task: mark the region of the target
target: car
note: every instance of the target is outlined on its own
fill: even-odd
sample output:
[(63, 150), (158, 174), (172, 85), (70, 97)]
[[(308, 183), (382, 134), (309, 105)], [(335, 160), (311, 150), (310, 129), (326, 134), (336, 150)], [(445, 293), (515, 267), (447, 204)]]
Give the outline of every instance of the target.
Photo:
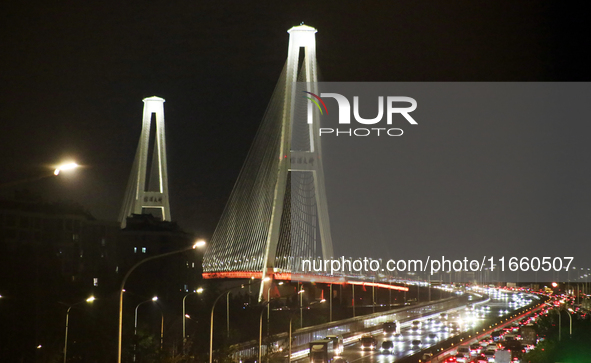
[(334, 352), (336, 355), (340, 355), (343, 352), (344, 348), (343, 340), (342, 336), (338, 335), (327, 335), (325, 338), (333, 341)]
[(360, 339), (361, 345), (361, 349), (365, 350), (366, 349), (373, 350), (377, 348), (377, 341), (374, 337), (370, 336), (365, 336)]
[(386, 340), (384, 342), (383, 340), (381, 347), (380, 346), (380, 351), (385, 352), (392, 352), (394, 348), (394, 345), (392, 341)]
[(476, 343), (470, 345), (470, 355), (473, 356), (477, 356), (480, 352), (482, 348), (480, 344)]
[(451, 356), (449, 357), (443, 362), (448, 363), (456, 363), (457, 361), (456, 362), (456, 358), (455, 356)]
[(417, 340), (412, 340), (411, 343), (414, 347), (415, 346), (421, 345), (422, 341), (421, 343), (421, 340), (415, 339)]
[(470, 348), (467, 346), (462, 346), (457, 349), (457, 353), (460, 353), (466, 355), (470, 355)]
[(489, 362), (494, 362), (494, 359), (495, 351), (490, 351), (488, 350), (484, 352), (483, 355), (487, 360)]
[(429, 333), (431, 334), (428, 334), (428, 338), (431, 339), (437, 339), (437, 334), (433, 333)]
[(462, 353), (458, 353), (455, 355), (456, 361), (456, 362), (461, 363), (466, 363), (467, 361), (467, 360), (466, 356)]
[(497, 344), (488, 344), (486, 348), (487, 351), (493, 351), (493, 352), (497, 350), (498, 348)]
[(347, 360), (341, 357), (336, 357), (333, 361), (333, 363), (350, 363)]

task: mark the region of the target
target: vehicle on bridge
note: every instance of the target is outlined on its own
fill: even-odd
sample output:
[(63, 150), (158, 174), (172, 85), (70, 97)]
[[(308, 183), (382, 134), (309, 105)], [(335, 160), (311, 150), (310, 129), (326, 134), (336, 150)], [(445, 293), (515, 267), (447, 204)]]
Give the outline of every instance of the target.
[(523, 344), (528, 345), (533, 345), (537, 344), (537, 332), (535, 327), (533, 324), (529, 324), (520, 328), (520, 336), (521, 334)]
[(492, 338), (495, 342), (500, 340), (503, 333), (503, 331), (501, 330), (497, 330), (495, 331), (494, 331), (490, 334)]
[(394, 322), (387, 322), (383, 324), (383, 332), (386, 337), (391, 336), (393, 336), (397, 334), (400, 334), (400, 329), (399, 325), (396, 321)]
[(470, 345), (470, 354), (471, 356), (475, 356), (479, 355), (482, 349), (482, 347), (479, 343), (475, 343)]
[(493, 350), (486, 350), (482, 355), (490, 362), (494, 362), (495, 351)]
[(344, 350), (344, 344), (343, 337), (339, 335), (327, 335), (324, 339), (329, 339), (334, 342), (333, 343), (333, 347), (335, 355), (341, 355)]
[(364, 350), (366, 349), (373, 350), (377, 348), (377, 341), (374, 337), (370, 336), (365, 336), (360, 339), (361, 345), (361, 349)]
[(394, 344), (393, 342), (389, 340), (384, 340), (386, 341), (383, 341), (381, 346), (380, 348), (380, 352), (392, 353), (392, 352), (394, 349)]
[(458, 346), (457, 353), (465, 354), (463, 355), (467, 356), (470, 356), (470, 347), (468, 346), (460, 346), (459, 348)]
[(334, 358), (334, 352), (333, 341), (330, 339), (324, 339), (320, 340), (317, 340), (309, 343), (309, 355), (310, 363), (332, 363)]

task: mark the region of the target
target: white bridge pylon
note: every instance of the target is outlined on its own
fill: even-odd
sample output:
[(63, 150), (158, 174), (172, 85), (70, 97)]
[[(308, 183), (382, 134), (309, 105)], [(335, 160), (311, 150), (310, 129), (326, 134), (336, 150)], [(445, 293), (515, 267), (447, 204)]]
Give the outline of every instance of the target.
[(254, 278), (263, 280), (259, 294), (259, 300), (266, 299), (272, 279), (290, 279), (296, 275), (301, 275), (301, 259), (333, 258), (333, 250), (325, 189), (321, 144), (319, 137), (319, 112), (305, 96), (307, 91), (318, 95), (315, 29), (305, 24), (288, 29), (289, 41), (287, 59), (259, 128), (236, 183), (205, 253), (203, 264), (204, 278)]
[[(266, 244), (265, 257), (266, 265), (262, 272), (263, 279), (277, 270), (277, 258), (278, 244), (280, 239), (282, 214), (286, 200), (286, 191), (288, 176), (291, 172), (290, 184), (296, 183), (296, 174), (310, 174), (306, 178), (313, 180), (314, 194), (316, 209), (313, 213), (317, 219), (322, 257), (327, 258), (333, 257), (333, 249), (328, 214), (321, 154), (321, 148), (318, 129), (318, 113), (311, 102), (307, 103), (307, 120), (295, 118), (296, 99), (302, 99), (301, 86), (297, 87), (298, 80), (306, 83), (307, 91), (318, 94), (317, 85), (318, 79), (316, 55), (315, 28), (303, 24), (292, 28), (287, 32), (290, 33), (285, 76), (285, 95), (282, 125), (281, 143), (279, 154), (280, 162), (271, 219), (271, 224)], [(294, 261), (291, 265), (292, 273), (297, 273), (293, 269), (299, 269), (299, 257), (313, 257), (299, 255), (298, 244), (302, 244), (295, 235), (294, 229), (296, 216), (294, 206), (295, 202), (292, 198), (291, 227), (291, 253)], [(296, 122), (305, 122), (308, 128), (305, 136), (308, 140), (308, 145), (302, 150), (294, 149), (292, 132)], [(260, 285), (259, 300), (269, 298), (263, 294), (269, 283)], [(298, 74), (300, 61), (300, 49), (304, 48), (304, 57), (301, 70), (303, 74)], [(302, 160), (315, 160), (312, 164), (297, 163)], [(289, 154), (290, 158), (285, 158), (285, 154)], [(311, 122), (315, 115), (316, 122)], [(299, 188), (292, 188), (293, 192)]]
[[(144, 210), (157, 209), (161, 214), (162, 220), (171, 221), (169, 201), (167, 165), (165, 135), (164, 112), (163, 104), (165, 99), (154, 96), (143, 99), (144, 104), (141, 134), (136, 153), (119, 219), (121, 224), (121, 228), (125, 228), (127, 218), (133, 214), (142, 214)], [(152, 158), (149, 169), (149, 151), (153, 147)], [(153, 122), (155, 127), (154, 140), (151, 139)]]

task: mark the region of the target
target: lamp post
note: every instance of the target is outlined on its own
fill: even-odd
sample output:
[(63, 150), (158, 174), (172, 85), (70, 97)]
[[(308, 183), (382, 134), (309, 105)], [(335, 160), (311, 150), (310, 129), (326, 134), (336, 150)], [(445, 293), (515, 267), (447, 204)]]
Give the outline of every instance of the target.
[(200, 248), (204, 247), (206, 243), (203, 241), (197, 241), (194, 245), (178, 250), (162, 254), (149, 257), (140, 261), (131, 267), (126, 274), (123, 279), (120, 287), (119, 294), (119, 315), (118, 338), (118, 363), (121, 363), (122, 359), (122, 331), (123, 309), (123, 295), (126, 281), (131, 274), (136, 268), (145, 263), (153, 260), (188, 251), (192, 249)]
[(332, 322), (332, 307), (333, 309), (332, 303), (333, 295), (332, 282), (329, 286), (329, 322)]
[(96, 299), (92, 296), (87, 299), (69, 306), (66, 312), (65, 329), (65, 337), (63, 353), (64, 357), (63, 362), (66, 363), (67, 359), (68, 334), (69, 320), (69, 313), (72, 307), (85, 302), (92, 302)]
[[(237, 288), (243, 288), (247, 286), (249, 286), (254, 283), (254, 278), (253, 280), (252, 278), (250, 283), (246, 285), (242, 285), (238, 286), (228, 289), (223, 292), (218, 296), (216, 298), (213, 303), (211, 310), (210, 323), (210, 336), (209, 363), (213, 363), (213, 341), (214, 319), (214, 311), (217, 301), (223, 296), (233, 290)], [(263, 281), (267, 281), (269, 280), (265, 280)], [(264, 279), (268, 279), (268, 276), (267, 278)]]
[(59, 175), (61, 171), (68, 171), (79, 167), (79, 165), (73, 162), (69, 162), (71, 163), (66, 163), (56, 166), (56, 169), (51, 173), (44, 174), (39, 176), (15, 181), (2, 184), (0, 184), (0, 188), (6, 188), (21, 184), (35, 181), (48, 178)]
[(375, 285), (373, 285), (372, 288), (372, 313), (375, 313)]
[(134, 320), (134, 351), (133, 360), (135, 363), (136, 359), (136, 354), (137, 338), (138, 308), (143, 304), (152, 301), (157, 301), (159, 297), (155, 296), (154, 297), (148, 300), (143, 301), (138, 304), (135, 309)]
[(355, 317), (355, 285), (353, 284), (351, 284), (352, 288), (352, 309), (353, 317)]
[(560, 306), (558, 310), (559, 320), (559, 341), (561, 341), (561, 313)]
[(186, 298), (190, 295), (195, 294), (199, 294), (203, 292), (203, 288), (198, 288), (198, 289), (185, 295), (183, 298), (182, 303), (182, 313), (183, 317), (182, 324), (183, 349), (183, 353), (185, 353), (186, 337), (186, 320), (187, 316), (186, 311)]
[(291, 315), (289, 322), (289, 337), (288, 335), (289, 343), (288, 362), (289, 363), (291, 363), (292, 347), (292, 323), (293, 317), (296, 315)]
[[(262, 310), (261, 310), (259, 322), (259, 337), (258, 356), (258, 362), (256, 363), (262, 363), (261, 359), (262, 349), (262, 320), (263, 312), (265, 311), (264, 306)], [(268, 299), (267, 301), (263, 303), (264, 305), (268, 306), (270, 302)]]
[[(300, 328), (304, 327), (303, 326), (303, 295), (305, 292), (304, 288), (303, 287), (303, 282), (301, 288), (298, 292), (299, 297), (299, 301), (300, 319)], [(299, 288), (299, 284), (298, 282), (298, 286)]]
[(572, 316), (571, 312), (575, 312), (570, 308), (569, 308), (566, 310), (569, 316), (570, 322), (570, 329), (569, 334), (571, 338), (572, 336)]
[[(256, 363), (261, 363), (262, 351), (262, 315), (265, 310), (263, 305), (263, 308), (261, 311), (259, 322), (259, 339), (258, 358), (258, 362)], [(289, 336), (288, 334), (289, 344), (288, 361), (291, 362), (292, 340), (292, 321), (295, 315), (291, 314), (289, 322)], [(268, 306), (269, 306), (270, 302), (270, 298), (262, 304)], [(301, 290), (296, 293), (299, 295), (305, 290)], [(323, 302), (326, 300), (322, 301)]]

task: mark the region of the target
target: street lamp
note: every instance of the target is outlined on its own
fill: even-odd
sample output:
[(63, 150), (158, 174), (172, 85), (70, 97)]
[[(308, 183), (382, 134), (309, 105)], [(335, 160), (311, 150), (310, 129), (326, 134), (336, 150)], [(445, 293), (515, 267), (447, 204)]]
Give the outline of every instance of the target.
[(138, 308), (143, 304), (152, 301), (154, 302), (158, 300), (158, 296), (154, 296), (154, 297), (148, 300), (141, 302), (137, 305), (135, 309), (134, 320), (134, 351), (133, 360), (135, 363), (136, 359), (136, 355), (135, 350), (136, 352), (137, 338), (137, 332), (138, 312)]
[(568, 307), (567, 312), (569, 316), (570, 322), (570, 330), (569, 334), (572, 338), (572, 317), (571, 312), (574, 313), (574, 312), (570, 307), (569, 309)]
[(220, 294), (221, 295), (217, 296), (213, 303), (211, 310), (210, 323), (210, 340), (209, 359), (209, 363), (213, 363), (213, 339), (214, 317), (214, 311), (217, 301), (223, 296), (233, 290), (237, 288), (243, 288), (251, 285), (255, 282), (252, 278), (250, 283), (246, 285), (242, 285), (238, 286), (228, 289)]
[(149, 257), (140, 261), (131, 267), (126, 274), (123, 279), (120, 287), (119, 294), (120, 295), (119, 302), (119, 311), (118, 344), (118, 363), (122, 363), (122, 331), (123, 309), (123, 294), (125, 290), (125, 284), (128, 278), (135, 269), (144, 263), (157, 259), (184, 252), (191, 250), (191, 249), (202, 248), (205, 246), (205, 243), (200, 243), (203, 241), (198, 241), (191, 246), (178, 250), (162, 254)]
[(53, 173), (45, 173), (41, 175), (35, 177), (24, 179), (14, 181), (2, 184), (0, 184), (0, 188), (4, 188), (11, 187), (18, 185), (48, 178), (59, 175), (61, 171), (71, 170), (75, 168), (79, 167), (79, 165), (73, 162), (69, 162), (71, 163), (66, 163), (59, 165), (54, 169)]
[(196, 241), (194, 245), (196, 249), (197, 248), (201, 248), (205, 246), (206, 244), (207, 243), (203, 240), (200, 240)]
[(54, 171), (54, 175), (56, 176), (60, 174), (61, 171), (65, 171), (74, 169), (80, 166), (78, 164), (74, 162), (69, 162), (71, 163), (65, 163), (58, 166), (57, 167)]
[(69, 318), (69, 313), (72, 307), (77, 306), (75, 305), (81, 304), (85, 302), (92, 303), (95, 299), (93, 295), (85, 300), (74, 304), (69, 306), (66, 313), (65, 328), (65, 337), (63, 353), (64, 351), (64, 357), (63, 362), (66, 363), (67, 357), (68, 336)]
[[(256, 363), (262, 363), (261, 359), (262, 349), (262, 320), (263, 312), (265, 311), (264, 306), (262, 310), (261, 310), (259, 322), (259, 338), (258, 357), (258, 362)], [(267, 300), (267, 301), (262, 304), (269, 306), (270, 300)]]
[(183, 315), (182, 326), (183, 348), (183, 354), (185, 350), (186, 338), (186, 318), (189, 318), (189, 316), (186, 312), (185, 306), (185, 301), (188, 296), (192, 294), (199, 294), (203, 292), (203, 287), (202, 289), (201, 287), (196, 290), (187, 294), (183, 297), (182, 304), (182, 311)]

